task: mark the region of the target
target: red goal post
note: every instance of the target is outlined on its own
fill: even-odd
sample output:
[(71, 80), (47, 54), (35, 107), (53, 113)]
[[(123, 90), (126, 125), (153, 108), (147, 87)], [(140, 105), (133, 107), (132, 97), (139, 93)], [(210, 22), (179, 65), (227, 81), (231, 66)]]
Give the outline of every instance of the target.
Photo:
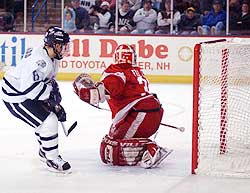
[(193, 121), (192, 144), (192, 174), (201, 174), (225, 176), (250, 177), (250, 86), (250, 42), (238, 40), (229, 40), (221, 39), (219, 40), (200, 43), (195, 45), (194, 52), (194, 65), (193, 88)]

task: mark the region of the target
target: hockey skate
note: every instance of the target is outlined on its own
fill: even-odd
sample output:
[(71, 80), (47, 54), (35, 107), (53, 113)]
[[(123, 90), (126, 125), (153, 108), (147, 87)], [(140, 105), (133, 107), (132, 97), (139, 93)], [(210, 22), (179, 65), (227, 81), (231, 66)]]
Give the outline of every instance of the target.
[(46, 158), (45, 152), (40, 149), (39, 150), (39, 157), (40, 161), (45, 162), (46, 162), (47, 159)]
[(53, 172), (64, 173), (70, 173), (70, 168), (71, 168), (70, 164), (62, 159), (60, 155), (55, 159), (53, 160), (47, 160), (46, 163), (48, 167), (48, 170)]
[(156, 146), (152, 147), (149, 147), (148, 150), (145, 151), (142, 157), (141, 164), (140, 162), (141, 167), (145, 168), (146, 169), (154, 168), (158, 166), (173, 150), (165, 148), (160, 147), (155, 144), (152, 144)]

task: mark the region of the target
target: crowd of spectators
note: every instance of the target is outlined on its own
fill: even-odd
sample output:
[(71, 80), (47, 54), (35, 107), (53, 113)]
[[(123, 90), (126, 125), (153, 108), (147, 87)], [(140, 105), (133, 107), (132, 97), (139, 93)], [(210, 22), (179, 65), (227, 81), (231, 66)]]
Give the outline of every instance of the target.
[(8, 32), (12, 32), (15, 31), (15, 22), (21, 14), (21, 17), (23, 17), (24, 4), (24, 0), (4, 0), (6, 1), (1, 0), (0, 3), (0, 31)]
[[(63, 25), (65, 30), (70, 33), (99, 33), (142, 34), (166, 34), (191, 35), (213, 35), (217, 36), (226, 34), (226, 20), (227, 16), (226, 7), (226, 0), (173, 0), (173, 10), (171, 13), (171, 0), (118, 0), (118, 12), (116, 17), (116, 0), (65, 0), (64, 17)], [(250, 35), (250, 11), (249, 13), (250, 0), (229, 0), (229, 34), (235, 35), (238, 34)], [(23, 0), (8, 0), (8, 5), (2, 10), (0, 1), (0, 31), (15, 31), (15, 21), (19, 13), (23, 14)]]
[[(115, 33), (115, 22), (118, 21), (118, 33), (145, 34), (166, 34), (195, 35), (225, 35), (226, 29), (226, 20), (227, 16), (226, 9), (226, 0), (174, 0), (173, 13), (171, 16), (171, 0), (118, 0), (119, 4), (118, 13), (118, 19), (116, 20), (116, 0), (72, 0), (70, 5), (67, 6), (65, 12), (74, 11), (76, 16), (75, 22), (76, 26), (80, 17), (83, 25), (80, 27), (76, 27), (74, 25), (69, 25), (73, 28), (68, 31), (70, 32), (81, 33), (89, 32), (96, 33)], [(230, 32), (235, 33), (250, 34), (250, 25), (249, 0), (229, 0), (229, 20)], [(67, 14), (65, 14), (65, 29), (68, 30), (66, 27), (69, 20)], [(80, 12), (74, 7), (75, 3), (83, 10)]]

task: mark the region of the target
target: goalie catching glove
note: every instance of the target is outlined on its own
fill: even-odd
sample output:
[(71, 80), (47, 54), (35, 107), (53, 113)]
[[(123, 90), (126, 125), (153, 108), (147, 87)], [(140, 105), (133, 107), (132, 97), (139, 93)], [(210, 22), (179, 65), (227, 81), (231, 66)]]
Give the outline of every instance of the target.
[(86, 74), (87, 73), (82, 73), (77, 77), (73, 83), (73, 85), (75, 92), (79, 97), (82, 100), (92, 105), (98, 106), (99, 102), (104, 102), (105, 100), (105, 89), (103, 83), (99, 82), (95, 83), (94, 82), (90, 75)]

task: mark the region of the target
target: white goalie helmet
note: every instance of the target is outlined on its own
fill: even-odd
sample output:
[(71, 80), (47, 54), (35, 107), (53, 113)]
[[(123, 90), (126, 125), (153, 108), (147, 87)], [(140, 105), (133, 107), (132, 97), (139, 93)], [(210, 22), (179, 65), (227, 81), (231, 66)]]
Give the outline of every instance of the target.
[(127, 44), (123, 44), (119, 45), (116, 49), (114, 53), (114, 60), (115, 64), (129, 64), (133, 66), (136, 66), (136, 55), (135, 51), (132, 46), (131, 46)]

